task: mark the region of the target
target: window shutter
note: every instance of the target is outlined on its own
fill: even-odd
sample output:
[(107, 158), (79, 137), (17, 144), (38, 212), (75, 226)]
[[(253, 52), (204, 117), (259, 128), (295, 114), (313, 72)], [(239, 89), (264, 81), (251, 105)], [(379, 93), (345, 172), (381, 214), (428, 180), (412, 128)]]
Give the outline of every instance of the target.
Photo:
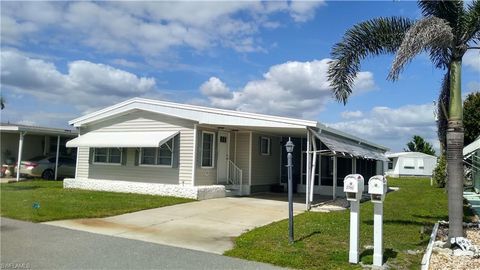
[(127, 148), (123, 148), (122, 151), (121, 162), (122, 166), (126, 166), (127, 164), (127, 158), (128, 150)]
[(141, 148), (135, 148), (135, 156), (134, 165), (137, 166), (139, 165), (140, 149)]
[(92, 164), (93, 163), (94, 155), (94, 148), (89, 148), (89, 164)]
[(180, 147), (180, 135), (176, 135), (178, 136), (175, 136), (173, 141), (174, 145), (172, 146), (174, 146), (172, 154), (172, 166), (173, 168), (177, 168), (179, 167)]
[(260, 137), (262, 136), (258, 137), (258, 154), (261, 155), (262, 155), (262, 137)]

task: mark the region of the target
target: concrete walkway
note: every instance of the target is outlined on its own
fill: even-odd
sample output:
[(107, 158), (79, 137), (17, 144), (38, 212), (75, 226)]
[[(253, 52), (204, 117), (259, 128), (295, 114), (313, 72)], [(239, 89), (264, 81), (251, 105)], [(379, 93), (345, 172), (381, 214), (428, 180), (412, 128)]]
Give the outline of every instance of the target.
[[(227, 197), (182, 204), (147, 210), (105, 218), (67, 220), (46, 222), (46, 224), (95, 233), (115, 236), (162, 244), (220, 254), (233, 247), (233, 239), (243, 233), (256, 227), (263, 226), (272, 222), (288, 218), (288, 203), (284, 201), (278, 201), (247, 197)], [(305, 210), (304, 204), (294, 203), (294, 213), (298, 214)]]

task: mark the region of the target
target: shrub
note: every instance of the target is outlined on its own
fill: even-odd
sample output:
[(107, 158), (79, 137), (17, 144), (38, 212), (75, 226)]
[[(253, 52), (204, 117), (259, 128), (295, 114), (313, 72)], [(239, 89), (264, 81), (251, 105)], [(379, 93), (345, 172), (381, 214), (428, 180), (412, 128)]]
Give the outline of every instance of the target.
[(446, 186), (447, 179), (446, 164), (446, 160), (445, 155), (441, 155), (437, 162), (436, 168), (434, 169), (433, 174), (433, 179), (437, 186), (442, 188)]

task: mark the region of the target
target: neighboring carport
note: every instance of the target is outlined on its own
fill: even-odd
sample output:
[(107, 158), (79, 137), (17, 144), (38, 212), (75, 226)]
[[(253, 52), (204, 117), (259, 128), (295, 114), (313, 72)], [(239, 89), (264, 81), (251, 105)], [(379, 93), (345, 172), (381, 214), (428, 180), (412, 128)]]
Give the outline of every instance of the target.
[[(7, 158), (6, 152), (10, 156), (14, 156), (16, 152), (17, 166), (20, 166), (22, 159), (27, 159), (35, 156), (51, 154), (55, 151), (56, 162), (55, 165), (55, 179), (57, 179), (58, 161), (61, 145), (64, 145), (66, 140), (77, 136), (77, 131), (64, 129), (31, 126), (5, 123), (1, 123), (0, 126), (2, 157), (1, 155), (2, 165)], [(19, 181), (20, 177), (20, 170), (17, 168), (16, 181)], [(31, 140), (27, 150), (24, 146), (27, 144), (27, 140)], [(55, 149), (51, 149), (51, 145), (55, 147)], [(18, 140), (15, 138), (18, 133)]]

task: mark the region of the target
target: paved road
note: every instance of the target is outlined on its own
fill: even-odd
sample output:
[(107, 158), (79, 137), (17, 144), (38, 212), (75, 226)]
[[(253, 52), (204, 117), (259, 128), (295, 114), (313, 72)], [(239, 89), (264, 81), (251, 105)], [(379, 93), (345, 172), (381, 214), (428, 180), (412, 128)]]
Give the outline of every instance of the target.
[(0, 260), (2, 269), (114, 269), (280, 269), (267, 264), (258, 263), (202, 252), (127, 239), (90, 233), (41, 224), (37, 224), (1, 218), (0, 234), (1, 240)]

